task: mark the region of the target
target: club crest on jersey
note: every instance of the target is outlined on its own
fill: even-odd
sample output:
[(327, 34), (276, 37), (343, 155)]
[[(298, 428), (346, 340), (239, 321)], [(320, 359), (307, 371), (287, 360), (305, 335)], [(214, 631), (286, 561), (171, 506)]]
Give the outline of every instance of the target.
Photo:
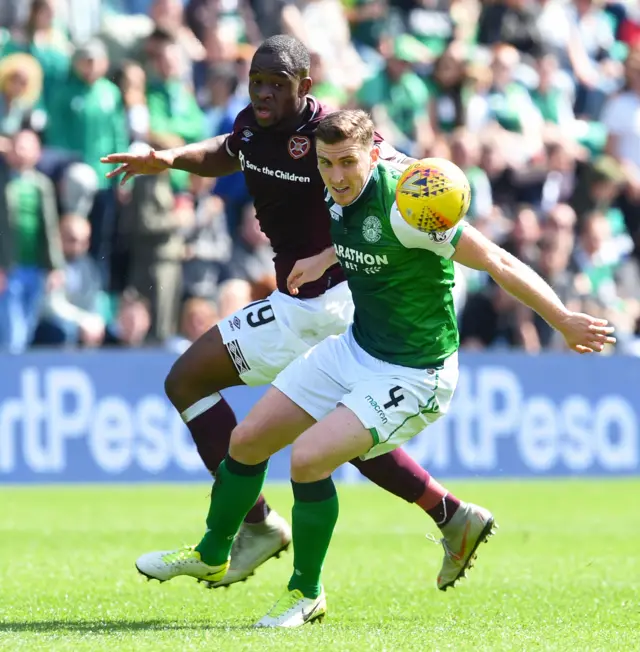
[(380, 240), (382, 233), (382, 225), (380, 219), (375, 216), (369, 216), (363, 221), (362, 230), (363, 236), (366, 241), (370, 243), (374, 243)]
[(289, 139), (288, 146), (288, 151), (292, 158), (299, 159), (305, 156), (310, 151), (311, 145), (309, 138), (305, 136), (293, 136)]

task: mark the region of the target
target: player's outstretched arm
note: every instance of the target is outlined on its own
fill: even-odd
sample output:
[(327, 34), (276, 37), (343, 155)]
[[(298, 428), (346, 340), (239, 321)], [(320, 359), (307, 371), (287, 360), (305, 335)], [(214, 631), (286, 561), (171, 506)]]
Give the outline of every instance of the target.
[(536, 272), (503, 249), (490, 241), (474, 228), (467, 225), (457, 243), (452, 259), (461, 264), (474, 269), (486, 271), (504, 289), (535, 311), (553, 327), (563, 335), (570, 348), (580, 353), (601, 352), (606, 344), (612, 344), (616, 341), (612, 334), (615, 328), (608, 326), (607, 320), (599, 319), (583, 313), (572, 312), (563, 303), (551, 287)]
[(325, 272), (330, 267), (338, 262), (334, 248), (333, 245), (317, 255), (296, 261), (296, 262), (287, 279), (287, 286), (290, 294), (294, 296), (298, 294), (298, 288), (307, 283), (312, 282), (320, 278)]
[(106, 174), (107, 178), (112, 178), (122, 175), (121, 185), (131, 178), (137, 175), (150, 175), (157, 174), (171, 168), (187, 171), (200, 176), (211, 177), (225, 176), (240, 170), (240, 163), (239, 159), (229, 154), (226, 146), (227, 134), (197, 143), (167, 150), (151, 150), (145, 153), (132, 153), (128, 152), (111, 154), (101, 158), (101, 162), (107, 164), (118, 164), (116, 168)]

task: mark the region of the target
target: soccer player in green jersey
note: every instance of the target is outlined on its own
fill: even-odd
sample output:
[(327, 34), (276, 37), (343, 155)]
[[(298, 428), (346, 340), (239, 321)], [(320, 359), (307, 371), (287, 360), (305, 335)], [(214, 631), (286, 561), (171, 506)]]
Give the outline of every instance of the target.
[[(270, 627), (295, 627), (323, 617), (327, 609), (320, 574), (338, 515), (338, 499), (331, 475), (338, 466), (358, 456), (367, 460), (398, 447), (445, 414), (452, 399), (458, 376), (457, 352), (459, 340), (452, 296), (454, 277), (453, 262), (488, 272), (494, 280), (559, 330), (571, 348), (582, 353), (602, 351), (606, 344), (616, 342), (606, 321), (568, 310), (549, 286), (535, 272), (463, 222), (447, 232), (424, 233), (410, 227), (399, 214), (394, 199), (399, 173), (377, 158), (372, 120), (362, 111), (338, 111), (322, 119), (316, 133), (317, 162), (328, 192), (333, 246), (313, 258), (297, 262), (288, 278), (290, 292), (320, 277), (337, 259), (344, 268), (353, 297), (356, 313), (351, 327), (342, 335), (328, 337), (283, 370), (243, 422), (233, 431), (229, 452), (218, 473), (207, 520), (208, 531), (196, 549), (205, 554), (212, 573), (224, 575), (233, 540), (245, 514), (262, 489), (268, 459), (274, 452), (292, 443), (291, 475), (294, 497), (292, 516), (294, 571), (284, 595), (256, 625)], [(456, 554), (446, 555), (441, 574), (459, 574), (458, 553), (486, 538), (494, 522), (490, 512), (476, 507), (478, 531), (462, 528), (455, 539)], [(445, 552), (451, 545), (443, 527)]]

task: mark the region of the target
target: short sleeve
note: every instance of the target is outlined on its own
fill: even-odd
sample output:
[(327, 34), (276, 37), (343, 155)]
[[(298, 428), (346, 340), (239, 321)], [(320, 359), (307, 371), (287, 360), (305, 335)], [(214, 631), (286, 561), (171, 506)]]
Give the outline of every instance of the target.
[(407, 248), (418, 248), (428, 250), (445, 259), (450, 259), (454, 254), (457, 243), (461, 236), (466, 223), (463, 221), (451, 229), (444, 231), (423, 232), (418, 230), (407, 224), (400, 214), (396, 204), (394, 203), (391, 210), (390, 217), (390, 223), (395, 235), (399, 242)]
[(408, 165), (415, 160), (411, 158), (395, 149), (392, 145), (385, 141), (379, 133), (375, 132), (374, 135), (374, 143), (377, 147), (379, 151), (379, 158), (383, 161), (393, 164), (396, 166), (401, 165)]
[(231, 132), (225, 141), (225, 147), (228, 154), (233, 157), (237, 157), (240, 151), (242, 138), (248, 138), (245, 132), (250, 129), (247, 124), (246, 112), (251, 108), (246, 106), (235, 118)]

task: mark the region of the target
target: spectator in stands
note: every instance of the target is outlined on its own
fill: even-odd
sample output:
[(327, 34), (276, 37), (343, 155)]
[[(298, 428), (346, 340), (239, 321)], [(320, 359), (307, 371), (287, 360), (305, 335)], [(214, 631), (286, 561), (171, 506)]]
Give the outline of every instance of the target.
[[(205, 139), (205, 129), (204, 116), (198, 105), (192, 90), (182, 80), (183, 71), (180, 50), (175, 39), (167, 33), (155, 32), (152, 38), (157, 42), (153, 48), (152, 73), (147, 86), (147, 96), (150, 118), (150, 128), (149, 141), (152, 146), (159, 149), (175, 147)], [(178, 170), (171, 170), (170, 174), (173, 188), (176, 192), (185, 192), (188, 186), (188, 173)]]
[(150, 123), (149, 110), (147, 105), (146, 90), (146, 75), (142, 66), (134, 61), (125, 61), (117, 72), (114, 80), (121, 92), (128, 130), (128, 138), (132, 145), (147, 144), (149, 139)]
[(519, 207), (516, 213), (512, 229), (507, 239), (502, 245), (508, 251), (524, 262), (531, 266), (536, 263), (538, 256), (538, 242), (541, 235), (541, 231), (538, 217), (534, 209), (531, 206), (525, 205)]
[(501, 43), (512, 46), (522, 53), (536, 57), (541, 51), (541, 37), (536, 19), (537, 9), (534, 4), (524, 0), (498, 0), (490, 3), (483, 3), (483, 8), (479, 19), (477, 40), (479, 44), (492, 46)]
[[(611, 55), (615, 40), (614, 28), (611, 18), (603, 9), (602, 3), (594, 0), (573, 0), (565, 5), (568, 37), (566, 43), (566, 52), (569, 64), (577, 82), (575, 114), (592, 119), (598, 119), (607, 95), (618, 88), (618, 79), (621, 73), (619, 62), (615, 61)], [(563, 29), (563, 25), (557, 25), (556, 29)]]
[[(571, 257), (575, 240), (572, 230), (564, 230), (553, 234), (550, 229), (539, 242), (539, 255), (536, 268), (538, 272), (551, 286), (563, 302), (569, 309), (577, 311), (581, 309), (580, 298), (575, 270), (571, 267)], [(534, 320), (541, 346), (546, 349), (551, 348), (557, 349), (566, 347), (562, 338), (555, 337), (557, 332), (536, 314)]]
[(99, 179), (93, 167), (85, 163), (75, 162), (65, 166), (58, 183), (58, 196), (61, 215), (71, 213), (88, 219), (95, 201), (95, 197), (100, 185)]
[(380, 57), (378, 50), (380, 42), (387, 28), (389, 6), (387, 0), (342, 0), (345, 8), (345, 14), (348, 21), (352, 40), (357, 51), (364, 61), (371, 65), (380, 64)]
[(428, 113), (428, 90), (424, 82), (412, 69), (412, 64), (417, 61), (417, 53), (406, 36), (395, 39), (392, 44), (392, 49), (387, 53), (385, 67), (373, 76), (365, 81), (357, 94), (358, 103), (364, 108), (372, 113), (374, 120), (387, 139), (398, 149), (409, 154), (429, 145), (432, 139)]
[(154, 29), (164, 31), (172, 36), (178, 48), (178, 52), (181, 59), (180, 70), (186, 74), (190, 63), (202, 60), (206, 54), (203, 45), (195, 36), (184, 20), (184, 0), (153, 0), (148, 13), (154, 25)]
[(45, 107), (49, 106), (52, 100), (52, 95), (65, 81), (68, 75), (70, 64), (71, 45), (65, 35), (55, 24), (55, 12), (52, 0), (32, 0), (26, 22), (22, 28), (13, 31), (11, 39), (5, 46), (2, 54), (6, 56), (18, 52), (30, 54), (36, 58), (40, 64), (43, 72), (43, 98)]
[[(183, 20), (184, 9), (182, 0), (145, 0), (144, 4), (139, 2), (134, 15), (112, 14), (103, 18), (101, 31), (99, 35), (107, 47), (112, 70), (118, 70), (126, 60), (134, 60), (144, 65), (146, 72), (149, 73), (148, 65), (152, 62), (154, 55), (152, 50), (156, 43), (151, 37), (157, 31), (170, 35), (177, 42), (181, 64), (181, 70), (184, 74), (183, 81), (189, 82), (191, 78), (191, 63), (204, 59), (204, 48)], [(141, 9), (145, 9), (144, 14), (138, 13)]]
[(29, 54), (16, 53), (0, 59), (0, 153), (8, 151), (10, 144), (9, 137), (15, 134), (23, 128), (32, 126), (32, 111), (41, 94), (42, 88), (42, 70), (37, 60)]
[(592, 160), (581, 166), (570, 204), (576, 212), (580, 223), (589, 212), (600, 211), (607, 215), (615, 234), (626, 232), (626, 228), (623, 214), (615, 204), (625, 183), (625, 174), (619, 163), (612, 157), (604, 155)]
[(593, 212), (585, 217), (580, 226), (579, 239), (573, 255), (573, 259), (577, 268), (588, 280), (591, 295), (598, 298), (605, 305), (611, 305), (615, 302), (617, 295), (615, 284), (615, 273), (621, 262), (620, 252), (612, 236), (610, 225), (605, 215), (600, 212)]
[(105, 166), (100, 163), (100, 158), (105, 152), (124, 151), (128, 146), (126, 123), (120, 93), (117, 87), (105, 77), (109, 65), (104, 45), (96, 39), (78, 48), (73, 57), (73, 71), (66, 84), (57, 89), (49, 109), (49, 117), (46, 133), (47, 144), (75, 157), (93, 168), (98, 176), (99, 184), (90, 216), (92, 230), (91, 253), (100, 266), (105, 286), (110, 280), (110, 268), (115, 228), (116, 209), (115, 194), (111, 182), (105, 178)]
[(543, 121), (526, 88), (515, 80), (515, 71), (520, 61), (520, 56), (517, 50), (509, 45), (500, 44), (493, 48), (491, 65), (493, 76), (492, 85), (488, 93), (489, 119), (498, 123), (502, 129), (522, 135), (521, 149), (524, 156), (530, 156), (539, 151), (542, 141), (542, 133)]
[(568, 249), (568, 254), (572, 253), (575, 242), (575, 234), (577, 223), (577, 217), (575, 212), (572, 207), (566, 204), (558, 204), (545, 214), (544, 219), (541, 226), (543, 231), (542, 236), (544, 238), (555, 239), (566, 244)]
[(321, 55), (326, 65), (326, 72), (328, 80), (350, 93), (357, 91), (361, 86), (365, 73), (365, 67), (351, 40), (349, 26), (341, 0), (299, 0), (298, 4), (300, 8), (305, 36), (303, 41), (310, 51), (316, 52)]
[(493, 204), (491, 185), (485, 171), (480, 168), (480, 142), (478, 136), (464, 128), (459, 128), (452, 134), (451, 145), (451, 158), (465, 173), (469, 181), (471, 189), (471, 203), (469, 208), (468, 215), (471, 221), (485, 220), (490, 218)]
[(248, 0), (259, 32), (258, 40), (264, 40), (274, 35), (284, 33), (295, 37), (304, 42), (305, 35), (303, 21), (296, 0)]
[(105, 334), (105, 323), (100, 311), (104, 298), (99, 271), (94, 260), (88, 255), (91, 227), (89, 222), (85, 217), (74, 214), (65, 214), (60, 221), (60, 234), (65, 262), (64, 267), (64, 285), (48, 294), (44, 302), (43, 313), (35, 335), (35, 344), (46, 345), (58, 345), (95, 347), (101, 345)]
[(215, 305), (205, 299), (197, 297), (193, 297), (186, 300), (183, 305), (180, 320), (180, 325), (178, 334), (167, 341), (167, 348), (176, 353), (181, 354), (196, 340), (206, 332), (219, 321), (219, 317), (217, 309)]
[(182, 260), (184, 247), (183, 224), (193, 220), (193, 201), (188, 195), (183, 195), (178, 199), (172, 191), (169, 174), (164, 173), (160, 175), (138, 177), (129, 188), (130, 194), (121, 208), (121, 218), (118, 236), (119, 251), (125, 255), (118, 283), (135, 289), (140, 297), (144, 297), (151, 312), (152, 321), (151, 335), (154, 340), (162, 341), (176, 332), (179, 306), (182, 293)]
[(248, 281), (241, 279), (230, 279), (221, 284), (219, 288), (217, 305), (219, 310), (220, 319), (224, 319), (253, 301), (253, 290), (251, 285)]
[(53, 183), (35, 169), (41, 153), (40, 144), (35, 133), (24, 130), (12, 136), (12, 146), (6, 157), (6, 164), (0, 167), (0, 348), (18, 354), (29, 345), (36, 327), (45, 290), (59, 287), (63, 280), (62, 272), (63, 260), (58, 231), (58, 218)]
[(431, 126), (436, 133), (451, 133), (455, 128), (467, 126), (467, 104), (470, 94), (466, 84), (465, 64), (466, 60), (466, 45), (454, 40), (435, 62), (432, 75), (428, 81), (429, 97), (429, 114)]
[(519, 308), (518, 301), (491, 280), (484, 289), (469, 296), (464, 307), (460, 320), (460, 329), (461, 347), (465, 349), (478, 350), (490, 347), (498, 347), (502, 348), (519, 347), (531, 353), (537, 353), (541, 347), (531, 311), (525, 307)]
[(455, 27), (452, 11), (453, 2), (449, 0), (390, 0), (390, 5), (400, 11), (404, 24), (397, 29), (405, 31), (413, 36), (429, 50), (431, 59), (439, 56), (444, 50), (448, 42), (454, 39)]
[(126, 289), (120, 300), (115, 320), (107, 326), (103, 346), (108, 347), (134, 348), (144, 345), (151, 327), (151, 312), (149, 302), (132, 289)]
[(626, 188), (620, 199), (620, 208), (623, 213), (628, 231), (635, 243), (636, 255), (640, 260), (640, 46), (630, 51), (625, 64), (625, 86), (622, 92), (608, 101), (602, 119), (608, 131), (607, 152), (621, 165), (626, 177)]
[(332, 81), (327, 73), (327, 66), (321, 55), (315, 52), (311, 54), (311, 63), (310, 76), (313, 81), (313, 94), (322, 102), (337, 109), (343, 107), (348, 102), (349, 94), (345, 89)]
[(210, 194), (211, 181), (200, 178), (192, 178), (192, 189), (196, 198), (196, 208), (193, 222), (183, 225), (182, 230), (185, 241), (183, 261), (183, 291), (186, 296), (197, 296), (212, 300), (217, 298), (219, 282), (230, 275), (226, 269), (231, 257), (232, 241), (226, 224), (224, 205), (220, 197)]
[(507, 214), (511, 214), (519, 200), (518, 191), (516, 186), (508, 142), (494, 132), (489, 132), (482, 140), (480, 162), (480, 166), (486, 173), (490, 183), (493, 201)]
[(573, 133), (576, 119), (574, 114), (571, 95), (566, 85), (562, 86), (562, 79), (559, 75), (559, 66), (557, 57), (550, 52), (536, 59), (536, 71), (538, 75), (538, 83), (531, 93), (533, 101), (545, 122), (559, 127), (563, 130)]
[(246, 98), (237, 95), (238, 79), (234, 65), (230, 63), (224, 63), (210, 67), (208, 74), (206, 100), (203, 104), (205, 108), (205, 134), (210, 137), (231, 132), (236, 115), (247, 105)]
[(264, 298), (276, 289), (276, 283), (275, 270), (273, 262), (274, 253), (268, 240), (261, 230), (255, 214), (255, 210), (252, 204), (246, 204), (243, 214), (239, 237), (235, 239), (233, 252), (229, 265), (231, 277), (245, 280), (251, 285), (252, 293), (252, 301)]

